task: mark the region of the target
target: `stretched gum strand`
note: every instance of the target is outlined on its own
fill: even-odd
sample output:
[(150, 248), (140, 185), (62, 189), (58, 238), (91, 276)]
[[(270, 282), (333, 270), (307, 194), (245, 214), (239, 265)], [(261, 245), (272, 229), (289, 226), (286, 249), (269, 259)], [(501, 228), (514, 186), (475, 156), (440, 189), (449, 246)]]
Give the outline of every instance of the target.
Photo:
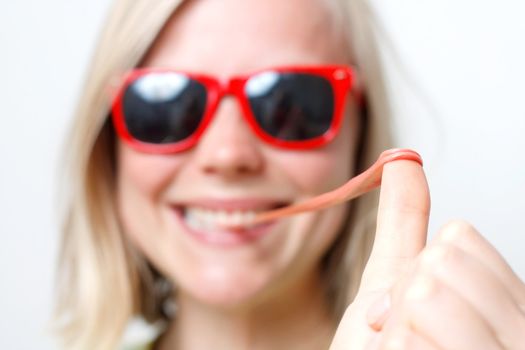
[(309, 211), (320, 210), (355, 198), (379, 186), (381, 182), (383, 167), (387, 163), (399, 160), (408, 160), (418, 162), (422, 167), (423, 163), (421, 156), (415, 151), (408, 149), (391, 149), (382, 152), (374, 164), (362, 173), (352, 178), (347, 182), (335, 190), (330, 191), (296, 204), (294, 204), (281, 208), (258, 213), (250, 224), (254, 225), (284, 217)]

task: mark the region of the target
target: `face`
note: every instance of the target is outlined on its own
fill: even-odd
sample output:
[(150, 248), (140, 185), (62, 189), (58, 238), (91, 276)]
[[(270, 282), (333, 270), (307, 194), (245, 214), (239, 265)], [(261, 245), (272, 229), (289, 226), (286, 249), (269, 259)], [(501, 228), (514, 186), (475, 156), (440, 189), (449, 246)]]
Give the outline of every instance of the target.
[[(126, 233), (143, 254), (169, 279), (177, 286), (179, 297), (187, 296), (204, 303), (223, 306), (248, 305), (262, 299), (276, 297), (294, 289), (300, 290), (318, 282), (318, 262), (334, 240), (344, 219), (345, 211), (343, 206), (275, 221), (269, 224), (235, 232), (220, 228), (220, 223), (241, 220), (243, 216), (284, 204), (290, 204), (335, 188), (353, 176), (354, 153), (359, 130), (357, 109), (350, 96), (347, 102), (343, 127), (334, 141), (317, 149), (293, 151), (276, 148), (261, 141), (248, 126), (235, 99), (227, 97), (221, 101), (211, 123), (196, 146), (181, 153), (157, 155), (138, 152), (122, 141), (118, 142), (117, 152), (118, 174), (118, 211)], [(306, 0), (273, 0), (259, 1), (226, 0), (222, 1), (190, 1), (174, 15), (142, 63), (146, 67), (167, 67), (212, 75), (225, 78), (275, 66), (319, 64), (349, 64), (342, 36), (335, 28), (331, 12), (324, 1)]]

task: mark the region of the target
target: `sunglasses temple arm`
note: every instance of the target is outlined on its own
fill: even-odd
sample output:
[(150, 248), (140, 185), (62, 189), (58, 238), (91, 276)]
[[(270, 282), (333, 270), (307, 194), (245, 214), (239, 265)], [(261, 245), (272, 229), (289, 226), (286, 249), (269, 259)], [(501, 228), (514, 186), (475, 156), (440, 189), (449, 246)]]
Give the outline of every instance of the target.
[(409, 149), (392, 149), (383, 152), (372, 166), (360, 174), (354, 177), (340, 187), (334, 190), (312, 198), (300, 203), (277, 209), (260, 213), (254, 217), (252, 224), (258, 224), (284, 217), (309, 211), (324, 209), (328, 207), (342, 203), (360, 196), (381, 185), (381, 179), (384, 165), (392, 161), (403, 160), (415, 161), (421, 165), (423, 164), (422, 159), (418, 153)]

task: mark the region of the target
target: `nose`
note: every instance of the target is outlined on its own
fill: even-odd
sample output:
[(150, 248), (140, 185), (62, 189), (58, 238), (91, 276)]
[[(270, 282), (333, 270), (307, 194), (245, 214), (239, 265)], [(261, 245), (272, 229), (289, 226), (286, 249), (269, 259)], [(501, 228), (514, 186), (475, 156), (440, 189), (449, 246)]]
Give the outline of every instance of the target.
[(207, 174), (217, 175), (229, 178), (236, 178), (244, 176), (251, 175), (261, 172), (264, 166), (264, 161), (260, 142), (256, 137), (243, 117), (240, 106), (234, 98), (230, 96), (225, 96), (220, 103), (210, 124), (205, 132), (202, 136), (196, 148), (195, 159), (201, 171)]

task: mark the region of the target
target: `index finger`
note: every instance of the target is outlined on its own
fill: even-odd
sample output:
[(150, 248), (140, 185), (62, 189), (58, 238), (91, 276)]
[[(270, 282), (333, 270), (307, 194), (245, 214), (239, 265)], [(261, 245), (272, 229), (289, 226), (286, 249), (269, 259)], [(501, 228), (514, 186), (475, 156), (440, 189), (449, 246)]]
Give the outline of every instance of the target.
[(384, 165), (378, 212), (377, 225), (374, 243), (370, 257), (365, 268), (360, 291), (376, 291), (389, 289), (408, 267), (413, 260), (424, 247), (426, 242), (430, 204), (430, 197), (426, 178), (421, 165), (413, 161), (399, 160)]

